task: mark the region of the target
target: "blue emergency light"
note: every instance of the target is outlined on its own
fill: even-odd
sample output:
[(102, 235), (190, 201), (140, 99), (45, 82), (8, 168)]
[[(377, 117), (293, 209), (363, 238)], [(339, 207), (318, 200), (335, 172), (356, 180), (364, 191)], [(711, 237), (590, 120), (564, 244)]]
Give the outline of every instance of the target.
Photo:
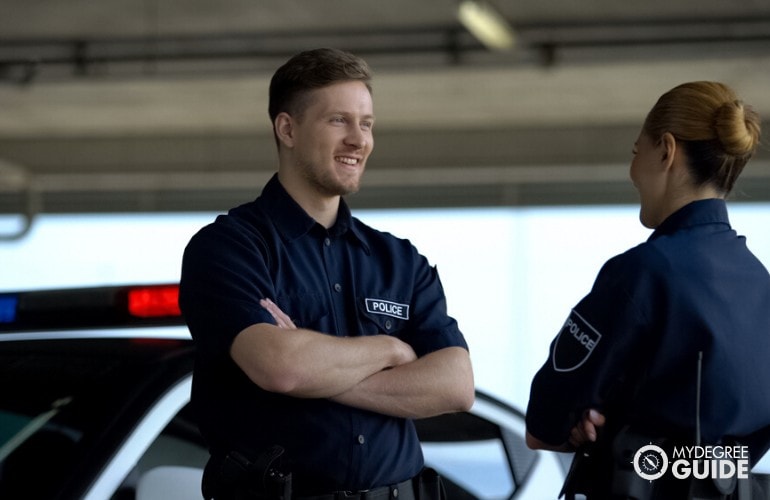
[(18, 297), (14, 295), (0, 295), (0, 323), (11, 323), (15, 321), (18, 302)]

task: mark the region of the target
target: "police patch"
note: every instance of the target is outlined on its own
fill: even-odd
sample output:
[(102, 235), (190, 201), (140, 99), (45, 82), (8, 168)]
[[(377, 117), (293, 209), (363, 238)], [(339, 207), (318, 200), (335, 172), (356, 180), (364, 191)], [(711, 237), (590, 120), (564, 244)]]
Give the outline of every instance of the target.
[(408, 320), (409, 318), (409, 304), (401, 304), (394, 302), (380, 299), (366, 298), (365, 301), (367, 312), (377, 314), (385, 315), (401, 319)]
[(554, 370), (561, 372), (568, 372), (576, 369), (586, 362), (601, 338), (601, 334), (573, 309), (560, 332), (554, 345), (552, 356)]

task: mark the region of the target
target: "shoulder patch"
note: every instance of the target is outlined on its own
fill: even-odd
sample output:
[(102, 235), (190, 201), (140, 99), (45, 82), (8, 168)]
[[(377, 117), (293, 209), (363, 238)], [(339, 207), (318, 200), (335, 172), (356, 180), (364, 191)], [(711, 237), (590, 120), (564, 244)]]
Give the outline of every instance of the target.
[(385, 315), (405, 320), (409, 319), (409, 304), (403, 304), (381, 299), (367, 298), (365, 299), (366, 309), (368, 313)]
[(602, 335), (573, 309), (561, 330), (553, 347), (552, 358), (554, 370), (558, 372), (567, 372), (575, 370), (586, 362), (601, 339)]

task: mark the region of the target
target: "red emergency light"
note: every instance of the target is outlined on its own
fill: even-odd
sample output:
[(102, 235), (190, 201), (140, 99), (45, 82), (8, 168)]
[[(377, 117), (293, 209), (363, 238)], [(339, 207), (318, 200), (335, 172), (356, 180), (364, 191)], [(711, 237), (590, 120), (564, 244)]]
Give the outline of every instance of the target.
[(153, 318), (175, 316), (182, 316), (178, 304), (179, 289), (178, 285), (160, 285), (156, 286), (135, 287), (128, 290), (128, 311), (130, 315), (140, 318)]

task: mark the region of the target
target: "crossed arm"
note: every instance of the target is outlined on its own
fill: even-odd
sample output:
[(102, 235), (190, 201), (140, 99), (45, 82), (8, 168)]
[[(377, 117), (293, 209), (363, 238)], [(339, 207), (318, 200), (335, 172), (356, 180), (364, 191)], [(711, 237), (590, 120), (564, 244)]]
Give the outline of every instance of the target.
[(277, 325), (263, 324), (252, 325), (238, 334), (231, 347), (231, 357), (253, 382), (266, 390), (303, 398), (328, 398), (343, 404), (397, 417), (422, 418), (443, 413), (467, 410), (473, 404), (474, 385), (469, 353), (460, 347), (445, 348), (419, 358), (408, 344), (392, 336), (384, 335), (353, 337), (336, 337), (309, 330), (296, 328), (290, 318), (271, 301), (263, 300), (261, 305), (273, 315)]

